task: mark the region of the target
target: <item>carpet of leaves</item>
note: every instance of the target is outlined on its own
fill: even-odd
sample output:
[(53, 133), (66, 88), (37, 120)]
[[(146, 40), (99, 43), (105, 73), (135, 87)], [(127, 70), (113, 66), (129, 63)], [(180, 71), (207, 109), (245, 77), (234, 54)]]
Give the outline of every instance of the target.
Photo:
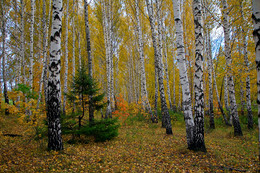
[[(173, 125), (173, 136), (165, 135), (165, 129), (160, 128), (160, 123), (156, 124), (152, 124), (147, 122), (134, 122), (129, 124), (125, 123), (120, 127), (119, 136), (113, 140), (102, 143), (95, 143), (91, 141), (87, 143), (69, 144), (65, 143), (70, 137), (64, 137), (64, 151), (60, 152), (50, 151), (46, 150), (47, 143), (46, 139), (39, 140), (35, 140), (29, 127), (18, 123), (15, 116), (10, 116), (6, 117), (1, 115), (0, 126), (0, 172), (227, 172), (231, 171), (236, 172), (255, 172), (259, 171), (257, 141), (257, 129), (250, 131), (244, 131), (244, 137), (233, 137), (231, 127), (220, 128), (213, 131), (206, 131), (205, 137), (207, 153), (189, 151), (186, 146), (185, 129), (183, 124), (176, 122)], [(23, 135), (15, 137), (4, 136), (6, 133)]]

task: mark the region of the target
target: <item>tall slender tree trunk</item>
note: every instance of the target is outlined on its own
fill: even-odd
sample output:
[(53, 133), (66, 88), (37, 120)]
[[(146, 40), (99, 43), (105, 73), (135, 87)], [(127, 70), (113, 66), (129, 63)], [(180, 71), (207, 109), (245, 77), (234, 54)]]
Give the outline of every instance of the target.
[(216, 76), (214, 70), (214, 66), (212, 62), (212, 57), (211, 60), (213, 74), (214, 86), (216, 94), (219, 107), (219, 109), (220, 109), (223, 116), (223, 118), (225, 122), (225, 123), (227, 126), (231, 126), (231, 124), (229, 123), (224, 111), (220, 98), (218, 91), (216, 79)]
[[(5, 9), (3, 0), (1, 0), (1, 5), (2, 7), (1, 11), (2, 25), (1, 29), (2, 35), (2, 56), (1, 54), (2, 58), (2, 71), (4, 87), (4, 95), (5, 103), (9, 104), (9, 100), (7, 92), (7, 87), (6, 70), (5, 63), (6, 59), (5, 61), (6, 55), (4, 54), (6, 54), (5, 50), (6, 38), (6, 26)], [(8, 114), (8, 109), (5, 109), (5, 113)]]
[(179, 65), (180, 82), (181, 84), (182, 89), (183, 105), (184, 116), (186, 127), (186, 133), (188, 148), (191, 149), (193, 145), (194, 135), (194, 121), (192, 113), (191, 98), (189, 83), (187, 75), (187, 69), (186, 65), (184, 43), (183, 36), (183, 28), (181, 15), (180, 10), (180, 1), (178, 0), (173, 0), (174, 20), (175, 20), (176, 34), (177, 54), (177, 61)]
[(195, 68), (194, 85), (195, 99), (194, 112), (195, 116), (194, 120), (195, 126), (194, 145), (192, 149), (195, 150), (202, 151), (206, 152), (206, 149), (204, 139), (204, 102), (203, 81), (203, 24), (202, 9), (202, 5), (201, 0), (194, 0), (193, 3), (194, 22), (195, 28), (195, 44), (196, 48), (195, 57)]
[[(249, 69), (249, 65), (247, 49), (247, 34), (244, 29), (243, 27), (242, 29), (242, 31), (243, 47), (244, 61), (246, 69), (247, 76), (246, 79), (246, 105), (247, 109), (248, 125), (248, 129), (253, 129), (253, 117), (251, 105), (251, 95), (250, 88), (251, 90), (250, 82)], [(245, 24), (245, 19), (243, 10), (242, 1), (241, 2), (240, 7), (242, 20), (244, 21)]]
[[(21, 39), (20, 37), (21, 42), (20, 55), (19, 61), (18, 74), (18, 82), (16, 83), (21, 84), (22, 82), (22, 75), (23, 75), (22, 71), (22, 67), (24, 59), (24, 51), (25, 45), (24, 38), (25, 40), (24, 31), (24, 1), (22, 0), (20, 1), (21, 7), (20, 6), (21, 22)], [(19, 103), (20, 99), (20, 96), (18, 96), (17, 100)], [(20, 105), (17, 106), (20, 107)]]
[(165, 42), (163, 48), (165, 63), (165, 74), (167, 86), (167, 94), (170, 107), (171, 110), (174, 110), (173, 107), (171, 99), (170, 86), (169, 79), (168, 64), (167, 48), (166, 30), (166, 26), (165, 26), (162, 18), (161, 17), (162, 31), (162, 40), (166, 41)]
[(260, 31), (260, 2), (257, 0), (252, 0), (253, 13), (252, 16), (254, 27), (253, 35), (255, 43), (256, 59), (257, 80), (257, 95), (258, 113), (258, 128), (259, 134), (258, 132), (259, 138), (258, 142), (259, 154), (259, 162), (260, 160)]
[[(158, 39), (157, 46), (158, 52), (157, 59), (157, 63), (156, 63), (158, 71), (158, 79), (160, 80), (160, 76), (161, 74), (163, 78), (162, 80), (163, 81), (164, 78), (164, 70), (163, 57), (163, 53), (162, 34), (162, 30), (161, 13), (161, 6), (162, 2), (161, 0), (157, 0), (155, 1), (156, 5), (156, 10), (157, 14), (155, 19), (153, 19), (158, 21), (157, 22), (157, 33), (155, 29), (154, 39)], [(162, 127), (165, 128), (166, 126), (166, 119), (163, 113), (162, 116)], [(151, 14), (154, 16), (153, 4), (151, 2)], [(163, 69), (162, 70), (162, 72), (160, 75), (160, 71), (159, 68)], [(160, 81), (157, 81), (159, 82), (159, 91), (160, 89)], [(155, 21), (154, 22), (154, 28), (156, 27), (155, 22)], [(161, 90), (160, 92), (160, 98), (161, 96)], [(164, 87), (164, 86), (163, 82), (162, 83), (163, 85), (163, 89)], [(166, 99), (165, 97), (165, 101), (166, 103)], [(167, 102), (166, 105), (167, 107)], [(168, 107), (167, 108), (168, 110)]]
[(206, 40), (207, 45), (206, 50), (207, 48), (207, 53), (208, 69), (208, 79), (209, 83), (208, 81), (209, 89), (209, 109), (210, 123), (210, 127), (211, 129), (215, 129), (214, 114), (213, 97), (213, 89), (212, 84), (213, 78), (212, 80), (213, 73), (213, 69), (212, 58), (211, 45), (210, 32), (209, 30), (206, 32), (207, 36), (207, 42)]
[(155, 59), (155, 89), (154, 104), (154, 109), (155, 117), (159, 118), (158, 117), (158, 73), (157, 64), (156, 66), (157, 63)]
[(173, 85), (172, 83), (173, 91), (173, 111), (176, 112), (177, 111), (176, 100), (176, 87), (175, 72), (175, 60), (174, 51), (172, 52), (173, 58), (173, 75), (172, 73), (173, 77)]
[(239, 120), (237, 109), (234, 86), (233, 76), (231, 70), (231, 66), (232, 62), (230, 44), (230, 39), (229, 35), (230, 31), (228, 16), (228, 11), (227, 13), (228, 8), (227, 1), (225, 0), (223, 0), (223, 18), (224, 30), (225, 48), (225, 54), (228, 77), (228, 85), (229, 91), (230, 105), (232, 120), (234, 128), (234, 135), (237, 136), (241, 136), (243, 135)]
[[(243, 117), (244, 115), (245, 102), (244, 99), (244, 82), (241, 77), (243, 76), (241, 76), (239, 80), (240, 84), (240, 105), (241, 107), (240, 112)], [(241, 47), (239, 44), (238, 48), (239, 50), (238, 49), (239, 53), (239, 58), (242, 59), (242, 56)], [(239, 71), (242, 75), (243, 73), (243, 69), (242, 67)]]
[[(78, 43), (78, 63), (80, 68), (82, 66), (81, 51), (81, 43), (80, 39), (81, 41), (80, 34), (80, 30), (78, 27), (77, 31)], [(79, 0), (77, 0), (77, 15), (78, 19), (77, 17), (77, 24), (79, 28), (79, 19), (80, 21), (79, 12), (79, 2), (80, 4)]]
[(111, 93), (110, 89), (111, 79), (110, 63), (110, 50), (111, 46), (108, 44), (110, 44), (110, 40), (108, 32), (109, 32), (110, 28), (109, 20), (110, 21), (109, 17), (110, 18), (106, 11), (107, 7), (105, 0), (103, 0), (102, 3), (102, 12), (103, 26), (104, 40), (105, 44), (106, 60), (106, 65), (107, 83), (107, 107), (105, 115), (105, 118), (107, 118), (111, 117), (112, 112), (111, 105)]
[(61, 40), (62, 18), (62, 11), (63, 7), (62, 4), (62, 0), (53, 0), (52, 26), (51, 34), (50, 53), (49, 74), (50, 72), (48, 83), (48, 97), (47, 108), (48, 130), (48, 148), (51, 150), (62, 150), (63, 146), (61, 132), (61, 124), (60, 120), (61, 110), (61, 88), (60, 77), (61, 61), (60, 56), (61, 58)]
[[(162, 56), (160, 50), (157, 48), (162, 46), (160, 44), (158, 47), (158, 43), (162, 42), (159, 40), (157, 43), (157, 41), (155, 27), (155, 23), (154, 18), (153, 9), (152, 5), (149, 0), (146, 0), (147, 7), (149, 16), (150, 25), (152, 33), (152, 37), (154, 52), (155, 59), (157, 63), (158, 75), (158, 79), (160, 95), (161, 104), (162, 118), (163, 116), (162, 122), (164, 122), (166, 130), (166, 134), (172, 134), (172, 130), (171, 121), (168, 108), (167, 105), (165, 96), (163, 80), (163, 75), (162, 60)], [(162, 27), (161, 26), (160, 27), (160, 21), (158, 24), (158, 28)], [(160, 40), (161, 38), (161, 32), (160, 34), (159, 32), (159, 38)], [(161, 29), (158, 29), (159, 31), (160, 32), (160, 30)]]
[[(69, 0), (67, 0), (66, 5), (66, 18), (65, 20), (66, 24), (65, 41), (65, 52), (64, 63), (65, 67), (64, 78), (64, 93), (67, 93), (68, 73), (68, 41), (69, 19)], [(67, 97), (66, 99), (66, 94), (64, 94), (63, 97), (63, 113), (65, 116), (66, 112), (66, 103)]]
[[(86, 44), (88, 59), (88, 71), (90, 78), (93, 78), (92, 63), (91, 49), (90, 34), (89, 24), (88, 13), (88, 9), (89, 3), (88, 5), (87, 0), (84, 0), (84, 5), (85, 19), (85, 23), (86, 39)], [(92, 100), (92, 96), (90, 96), (89, 99), (89, 121), (92, 122), (94, 121), (94, 110)]]
[(146, 81), (146, 76), (144, 62), (144, 55), (143, 44), (143, 40), (141, 26), (140, 21), (139, 4), (138, 0), (135, 0), (136, 20), (137, 24), (138, 42), (138, 49), (140, 61), (141, 82), (141, 94), (142, 104), (143, 106), (145, 111), (147, 111), (150, 115), (151, 119), (153, 123), (157, 122), (156, 118), (153, 113), (148, 99), (148, 95)]
[(29, 46), (30, 44), (30, 49), (29, 66), (29, 85), (31, 88), (32, 91), (33, 87), (33, 67), (34, 53), (34, 49), (33, 51), (34, 47), (34, 22), (35, 0), (31, 0), (31, 10), (30, 27), (30, 41)]
[(232, 124), (232, 117), (230, 113), (229, 101), (228, 96), (229, 98), (228, 89), (227, 78), (227, 74), (225, 74), (224, 79), (224, 102), (227, 113), (229, 118), (230, 124)]
[(43, 55), (43, 66), (41, 76), (39, 87), (39, 93), (37, 103), (37, 108), (38, 110), (39, 106), (42, 96), (41, 98), (42, 90), (42, 85), (44, 82), (44, 77), (45, 71), (47, 67), (47, 43), (48, 45), (47, 40), (48, 36), (47, 35), (47, 30), (46, 13), (46, 1), (43, 1), (42, 18), (43, 22), (42, 20), (43, 26), (43, 50), (42, 48), (43, 52), (42, 51)]

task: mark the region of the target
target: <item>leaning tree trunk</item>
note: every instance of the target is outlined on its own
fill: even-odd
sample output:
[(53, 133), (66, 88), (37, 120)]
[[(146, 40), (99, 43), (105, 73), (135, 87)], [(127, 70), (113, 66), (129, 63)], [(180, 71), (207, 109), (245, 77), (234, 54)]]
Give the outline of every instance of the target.
[(202, 9), (202, 5), (201, 0), (194, 0), (193, 3), (194, 22), (195, 28), (195, 44), (196, 48), (195, 57), (195, 68), (194, 85), (195, 99), (194, 112), (195, 116), (194, 121), (195, 125), (194, 136), (194, 144), (192, 150), (195, 150), (202, 151), (206, 152), (206, 149), (204, 139), (204, 102), (203, 81), (203, 26)]
[(53, 4), (52, 25), (51, 35), (50, 52), (49, 74), (48, 89), (47, 114), (48, 122), (48, 148), (51, 150), (62, 150), (63, 146), (61, 132), (61, 124), (60, 120), (61, 110), (61, 84), (60, 77), (61, 61), (60, 56), (61, 58), (61, 41), (62, 19), (62, 0), (53, 0)]
[(225, 0), (223, 0), (223, 17), (224, 31), (225, 49), (225, 54), (228, 77), (228, 85), (229, 91), (230, 105), (232, 120), (234, 128), (234, 135), (237, 136), (241, 136), (243, 135), (242, 130), (240, 124), (237, 108), (234, 85), (233, 77), (231, 69), (232, 61), (231, 54), (230, 41), (229, 32), (230, 34), (230, 29), (228, 21), (228, 11), (227, 13), (228, 8), (227, 1)]
[(260, 160), (260, 1), (258, 0), (253, 0), (252, 2), (253, 12), (252, 16), (254, 27), (253, 35), (255, 43), (256, 59), (257, 80), (257, 89), (258, 93), (257, 95), (258, 113), (258, 123), (259, 139), (258, 143), (259, 151), (259, 162)]
[(151, 119), (153, 123), (157, 122), (156, 119), (156, 118), (153, 113), (148, 99), (148, 95), (146, 83), (146, 76), (144, 62), (144, 55), (143, 44), (142, 31), (140, 21), (139, 7), (139, 3), (138, 0), (135, 0), (136, 19), (137, 25), (136, 24), (137, 29), (138, 39), (138, 49), (140, 61), (141, 80), (141, 94), (142, 104), (144, 108), (144, 110), (148, 112), (150, 115)]
[(183, 28), (181, 15), (180, 10), (180, 4), (179, 0), (173, 0), (174, 20), (175, 20), (176, 34), (177, 54), (177, 61), (179, 65), (179, 69), (180, 81), (182, 89), (183, 101), (183, 106), (184, 116), (186, 127), (186, 133), (188, 148), (192, 148), (194, 141), (193, 143), (194, 137), (194, 122), (192, 113), (191, 98), (189, 83), (187, 75), (187, 69), (186, 65), (184, 43), (183, 36)]
[[(251, 96), (250, 87), (251, 89), (250, 82), (249, 69), (249, 65), (247, 49), (247, 34), (243, 28), (242, 26), (242, 30), (243, 46), (244, 62), (245, 64), (247, 76), (246, 79), (246, 101), (248, 120), (248, 129), (253, 129), (253, 118), (251, 104)], [(242, 1), (241, 2), (240, 7), (241, 15), (243, 23), (245, 23), (243, 10)]]
[[(88, 17), (88, 9), (89, 3), (88, 5), (87, 0), (84, 0), (84, 7), (85, 19), (85, 23), (86, 39), (86, 44), (88, 59), (88, 69), (89, 77), (92, 78), (93, 78), (92, 65), (91, 47), (90, 38), (89, 20)], [(89, 121), (92, 122), (94, 121), (94, 111), (92, 97), (91, 95), (89, 98)]]
[[(146, 0), (149, 17), (150, 25), (152, 33), (152, 37), (154, 52), (155, 60), (157, 65), (158, 73), (158, 77), (159, 89), (160, 93), (161, 105), (162, 117), (164, 117), (164, 121), (166, 130), (166, 134), (172, 134), (172, 130), (171, 121), (168, 108), (167, 105), (165, 96), (163, 80), (163, 74), (162, 61), (162, 57), (161, 53), (158, 48), (157, 37), (156, 39), (155, 23), (154, 18), (153, 9), (152, 5), (149, 0)], [(160, 22), (158, 27), (159, 29), (160, 27)], [(160, 35), (161, 33), (157, 34)], [(161, 47), (161, 45), (158, 46)], [(160, 33), (160, 28), (159, 31)], [(159, 42), (160, 44), (160, 39)]]
[[(68, 22), (69, 16), (69, 0), (67, 0), (66, 7), (66, 20), (65, 18), (66, 23), (65, 42), (65, 56), (64, 60), (65, 58), (64, 64), (65, 64), (64, 81), (64, 88), (63, 92), (66, 93), (67, 93), (68, 73), (68, 37), (69, 20)], [(64, 94), (63, 97), (63, 113), (65, 116), (66, 112), (66, 94)]]

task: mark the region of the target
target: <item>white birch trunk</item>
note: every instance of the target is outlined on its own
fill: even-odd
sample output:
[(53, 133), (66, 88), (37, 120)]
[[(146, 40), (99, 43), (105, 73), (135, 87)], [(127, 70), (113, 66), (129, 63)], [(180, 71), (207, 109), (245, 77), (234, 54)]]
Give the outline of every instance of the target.
[(165, 67), (165, 74), (167, 86), (167, 91), (168, 99), (171, 111), (172, 110), (174, 110), (173, 107), (171, 99), (170, 87), (169, 80), (168, 64), (167, 48), (167, 44), (166, 33), (167, 35), (166, 31), (166, 27), (164, 23), (162, 18), (161, 17), (162, 31), (162, 40), (164, 40), (163, 51), (165, 63), (164, 65)]
[(75, 76), (76, 67), (75, 62), (75, 41), (76, 43), (75, 36), (75, 18), (74, 20), (75, 16), (75, 0), (73, 0), (72, 9), (71, 23), (72, 27), (72, 66), (73, 76)]
[[(164, 88), (163, 79), (162, 55), (160, 50), (158, 47), (161, 47), (161, 40), (160, 42), (161, 36), (160, 29), (158, 29), (159, 33), (158, 32), (159, 38), (159, 46), (158, 45), (156, 36), (155, 25), (153, 10), (152, 4), (151, 4), (149, 0), (146, 0), (147, 7), (149, 16), (150, 25), (152, 33), (152, 37), (154, 52), (155, 60), (157, 65), (158, 73), (158, 79), (160, 95), (161, 103), (162, 119), (162, 123), (163, 127), (165, 125), (166, 130), (166, 134), (172, 134), (172, 130), (171, 121), (170, 117), (169, 112), (166, 101)], [(160, 28), (160, 21), (158, 24), (158, 28)]]
[(176, 34), (177, 54), (177, 61), (179, 65), (180, 81), (182, 89), (183, 104), (184, 116), (186, 127), (186, 133), (188, 148), (191, 148), (193, 144), (194, 134), (194, 122), (192, 113), (191, 98), (189, 83), (187, 75), (187, 69), (186, 65), (184, 44), (183, 35), (183, 28), (181, 15), (180, 10), (180, 1), (178, 0), (173, 0), (174, 20), (175, 20)]
[(258, 0), (252, 0), (253, 13), (252, 16), (254, 27), (253, 35), (255, 43), (256, 59), (257, 80), (257, 95), (258, 113), (258, 128), (259, 134), (258, 132), (259, 138), (258, 142), (259, 154), (259, 162), (260, 160), (260, 1)]
[(34, 53), (34, 49), (33, 51), (34, 47), (34, 21), (35, 5), (35, 0), (31, 0), (31, 10), (30, 27), (30, 44), (29, 42), (30, 48), (29, 65), (29, 85), (31, 88), (31, 92), (33, 88), (33, 65)]
[(79, 15), (80, 17), (79, 10), (79, 0), (77, 0), (77, 18), (78, 16), (77, 21), (78, 29), (77, 30), (78, 44), (78, 63), (80, 68), (82, 66), (81, 51), (81, 39), (80, 35), (79, 22), (80, 18)]
[(229, 96), (228, 91), (227, 76), (225, 73), (224, 80), (224, 102), (227, 113), (229, 118), (230, 124), (232, 124), (232, 116), (230, 114), (229, 99), (228, 98)]
[(43, 55), (43, 66), (41, 76), (39, 87), (39, 93), (37, 103), (37, 109), (39, 109), (39, 105), (41, 100), (42, 89), (42, 85), (44, 81), (44, 74), (47, 64), (47, 38), (48, 38), (47, 34), (47, 30), (46, 13), (46, 1), (43, 1), (43, 10), (42, 8), (43, 13), (42, 16), (43, 16), (42, 20), (43, 26), (43, 50), (42, 48), (43, 52), (42, 51)]
[(207, 53), (208, 69), (208, 79), (209, 83), (208, 81), (209, 89), (209, 106), (210, 126), (211, 129), (215, 129), (214, 115), (213, 98), (213, 89), (212, 85), (213, 79), (213, 67), (212, 60), (211, 43), (210, 34), (210, 30), (208, 30), (207, 33), (207, 38), (206, 42), (207, 46), (206, 45)]
[(237, 109), (234, 86), (233, 76), (231, 70), (232, 59), (231, 56), (230, 39), (229, 35), (230, 31), (230, 27), (228, 21), (229, 23), (228, 16), (228, 11), (227, 13), (228, 8), (227, 1), (225, 0), (222, 1), (223, 5), (223, 20), (224, 30), (225, 48), (225, 54), (228, 77), (228, 87), (229, 91), (230, 107), (233, 125), (234, 127), (234, 135), (237, 136), (241, 136), (243, 135), (239, 120)]
[(229, 123), (224, 111), (220, 98), (218, 91), (216, 79), (216, 76), (214, 70), (214, 66), (212, 62), (212, 58), (211, 57), (211, 62), (212, 66), (213, 76), (214, 86), (216, 94), (219, 107), (219, 109), (220, 109), (223, 116), (223, 118), (225, 122), (225, 123), (227, 126), (231, 126), (231, 124)]
[[(247, 49), (247, 34), (243, 28), (242, 28), (243, 46), (244, 61), (246, 69), (247, 76), (246, 79), (246, 102), (248, 121), (248, 129), (253, 129), (253, 117), (251, 105), (251, 95), (250, 88), (251, 90), (250, 82), (249, 69), (249, 65)], [(242, 1), (241, 2), (240, 8), (241, 12), (241, 16), (243, 21), (243, 23), (245, 23), (245, 19), (243, 10)]]
[(206, 152), (206, 149), (204, 139), (204, 104), (203, 73), (203, 48), (204, 50), (203, 43), (203, 22), (202, 5), (201, 0), (194, 0), (193, 3), (194, 24), (195, 30), (195, 44), (196, 48), (195, 57), (195, 66), (194, 85), (195, 99), (194, 112), (195, 116), (194, 120), (195, 126), (194, 145), (192, 149), (195, 150), (202, 151)]
[(106, 62), (106, 66), (107, 84), (107, 107), (105, 115), (105, 118), (107, 118), (111, 117), (112, 112), (111, 105), (111, 97), (110, 86), (111, 82), (110, 63), (110, 44), (109, 46), (110, 41), (108, 33), (109, 27), (110, 25), (107, 23), (110, 21), (106, 11), (107, 5), (105, 1), (106, 0), (103, 0), (102, 3), (102, 12), (103, 26), (104, 40), (105, 44)]
[[(66, 24), (65, 41), (65, 52), (64, 63), (65, 67), (64, 76), (64, 88), (63, 92), (66, 93), (67, 93), (67, 89), (68, 73), (68, 34), (69, 30), (68, 32), (69, 24), (68, 20), (69, 18), (69, 0), (67, 0), (66, 5), (66, 18), (65, 20)], [(66, 94), (64, 94), (63, 97), (63, 113), (65, 116), (66, 112)]]
[(136, 24), (137, 29), (138, 39), (138, 48), (140, 63), (141, 81), (141, 97), (144, 110), (148, 112), (150, 115), (152, 122), (157, 122), (154, 116), (149, 102), (147, 88), (146, 81), (146, 77), (144, 61), (144, 57), (143, 42), (142, 31), (140, 21), (139, 4), (138, 0), (135, 0), (136, 19), (137, 25)]
[(61, 132), (61, 124), (60, 120), (61, 110), (61, 88), (60, 77), (61, 61), (60, 56), (61, 58), (61, 40), (62, 18), (62, 0), (53, 0), (53, 8), (51, 38), (50, 49), (50, 53), (49, 74), (50, 72), (48, 83), (48, 98), (47, 107), (48, 129), (48, 148), (51, 150), (62, 150), (63, 146)]
[[(7, 87), (6, 70), (5, 63), (6, 59), (5, 61), (6, 55), (5, 49), (6, 39), (6, 24), (5, 13), (4, 0), (1, 0), (2, 12), (1, 17), (2, 23), (1, 21), (2, 25), (1, 29), (2, 35), (2, 55), (1, 53), (2, 59), (2, 70), (4, 89), (4, 97), (5, 103), (9, 104), (9, 100), (7, 92)], [(9, 114), (8, 109), (5, 109), (5, 114)]]

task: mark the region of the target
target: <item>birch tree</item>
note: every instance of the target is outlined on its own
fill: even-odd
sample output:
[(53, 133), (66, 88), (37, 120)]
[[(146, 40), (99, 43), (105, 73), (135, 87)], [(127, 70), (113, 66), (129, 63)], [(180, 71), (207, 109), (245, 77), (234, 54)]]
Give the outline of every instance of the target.
[(53, 0), (52, 24), (51, 34), (50, 41), (51, 39), (50, 48), (50, 53), (49, 74), (50, 72), (48, 83), (48, 95), (47, 108), (48, 130), (48, 148), (51, 150), (62, 150), (63, 146), (61, 132), (61, 124), (60, 120), (61, 110), (61, 88), (60, 77), (61, 61), (60, 56), (61, 58), (61, 40), (62, 18), (62, 11), (63, 7), (62, 4), (62, 0)]
[[(156, 33), (155, 28), (155, 22), (154, 18), (153, 9), (152, 5), (149, 0), (146, 0), (150, 24), (151, 29), (152, 33), (152, 38), (154, 51), (154, 55), (157, 66), (158, 72), (158, 79), (160, 95), (161, 103), (162, 118), (163, 116), (162, 122), (164, 122), (166, 130), (166, 134), (172, 134), (172, 130), (171, 121), (168, 108), (167, 105), (165, 96), (163, 80), (163, 73), (162, 60), (162, 56), (160, 50), (157, 48), (162, 46), (160, 45), (158, 47), (158, 43), (159, 42), (160, 43), (160, 39), (158, 42), (157, 41)], [(160, 25), (160, 23), (157, 24)], [(158, 26), (159, 28), (161, 27), (159, 26)], [(160, 36), (160, 33), (159, 34)]]
[[(2, 37), (2, 55), (1, 53), (2, 61), (2, 70), (4, 89), (4, 95), (5, 103), (9, 104), (9, 100), (7, 92), (7, 87), (6, 70), (5, 64), (6, 60), (6, 52), (5, 48), (6, 44), (6, 23), (5, 8), (4, 3), (3, 1), (5, 0), (1, 0), (1, 17), (2, 23), (1, 21), (2, 25), (1, 27)], [(8, 110), (6, 108), (5, 113), (8, 114)]]
[(237, 136), (241, 136), (243, 135), (239, 120), (237, 109), (234, 86), (233, 76), (231, 70), (232, 59), (231, 56), (230, 39), (229, 35), (230, 31), (230, 27), (228, 21), (228, 7), (227, 2), (226, 0), (222, 0), (223, 6), (223, 19), (224, 31), (225, 49), (225, 54), (227, 70), (228, 86), (229, 91), (230, 107), (231, 111), (232, 121), (234, 128), (234, 135)]
[[(65, 67), (64, 78), (64, 93), (67, 93), (67, 89), (68, 73), (68, 41), (69, 19), (69, 0), (67, 0), (66, 5), (66, 16), (65, 20), (66, 24), (65, 41), (65, 52), (64, 63)], [(63, 99), (63, 114), (66, 114), (66, 94), (64, 94)]]
[[(85, 23), (86, 39), (86, 44), (88, 59), (88, 71), (90, 78), (93, 78), (92, 65), (91, 47), (90, 38), (89, 21), (88, 16), (88, 8), (89, 4), (88, 4), (87, 0), (84, 0), (84, 7), (85, 19)], [(92, 122), (94, 121), (94, 109), (92, 103), (92, 96), (90, 96), (89, 105), (89, 121)]]
[(148, 95), (146, 83), (146, 76), (144, 62), (144, 57), (143, 42), (142, 31), (141, 29), (139, 8), (139, 1), (137, 0), (135, 0), (135, 9), (136, 15), (135, 13), (136, 19), (136, 26), (138, 37), (138, 49), (140, 62), (141, 80), (141, 95), (142, 103), (144, 108), (150, 115), (152, 122), (156, 122), (156, 117), (154, 117), (150, 104), (148, 99)]
[(32, 90), (33, 86), (33, 65), (34, 53), (34, 49), (33, 51), (34, 47), (34, 21), (35, 5), (35, 0), (31, 0), (31, 10), (30, 27), (30, 44), (29, 42), (30, 48), (29, 65), (29, 85), (31, 88)]
[(162, 41), (163, 39), (165, 43), (163, 45), (163, 51), (165, 63), (164, 68), (165, 66), (165, 75), (167, 87), (167, 91), (168, 99), (171, 111), (172, 110), (174, 110), (171, 100), (170, 86), (169, 79), (169, 75), (168, 68), (169, 70), (168, 63), (167, 48), (166, 30), (166, 26), (164, 22), (164, 19), (161, 17), (160, 21), (162, 25)]
[(259, 162), (260, 160), (260, 31), (260, 2), (257, 0), (252, 0), (253, 13), (252, 16), (254, 27), (253, 35), (255, 43), (256, 59), (257, 80), (257, 95), (258, 113), (258, 128), (259, 134), (258, 132), (259, 138), (258, 144), (259, 148)]
[[(242, 35), (243, 47), (244, 61), (247, 75), (246, 80), (246, 102), (247, 109), (248, 125), (248, 129), (253, 129), (253, 118), (251, 104), (251, 94), (250, 90), (251, 88), (250, 83), (249, 68), (249, 64), (247, 48), (247, 33), (245, 31), (243, 25), (242, 28)], [(243, 10), (242, 1), (240, 3), (240, 10), (242, 22), (244, 25), (245, 21), (246, 23)]]
[(110, 31), (110, 17), (107, 13), (107, 11), (109, 11), (110, 0), (109, 1), (108, 5), (105, 0), (102, 0), (102, 14), (103, 28), (105, 47), (106, 61), (106, 65), (107, 83), (107, 107), (105, 115), (105, 118), (107, 118), (111, 117), (112, 112), (111, 105), (111, 68), (111, 60), (110, 56), (111, 54), (110, 50), (111, 46), (110, 45), (111, 41), (110, 40), (111, 38), (109, 33)]
[(195, 68), (194, 85), (195, 99), (194, 112), (195, 116), (194, 120), (195, 126), (195, 130), (194, 143), (193, 150), (206, 151), (206, 149), (204, 139), (204, 102), (203, 81), (203, 26), (202, 7), (201, 0), (194, 0), (193, 3), (194, 22), (195, 28), (195, 44), (196, 48), (195, 57)]
[(177, 55), (177, 60), (179, 67), (180, 82), (181, 84), (182, 90), (182, 94), (184, 117), (186, 128), (186, 135), (188, 147), (190, 149), (192, 149), (193, 145), (194, 133), (194, 121), (192, 113), (191, 99), (190, 88), (188, 79), (187, 74), (187, 69), (186, 65), (184, 44), (183, 33), (183, 28), (181, 15), (180, 8), (180, 1), (178, 0), (173, 0), (174, 19), (175, 21), (176, 35)]

